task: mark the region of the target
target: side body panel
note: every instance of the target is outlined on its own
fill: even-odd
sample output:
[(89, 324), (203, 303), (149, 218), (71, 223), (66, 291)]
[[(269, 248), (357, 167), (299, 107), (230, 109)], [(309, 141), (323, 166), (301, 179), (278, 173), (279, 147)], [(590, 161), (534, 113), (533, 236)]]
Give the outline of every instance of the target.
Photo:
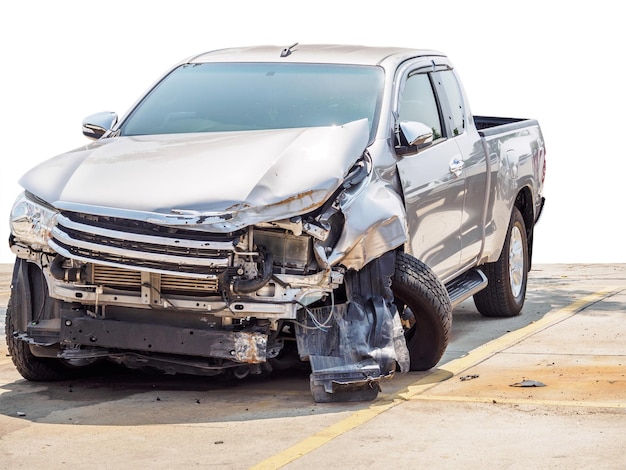
[(498, 259), (505, 239), (512, 208), (520, 191), (527, 191), (532, 201), (532, 220), (527, 220), (527, 226), (535, 222), (542, 204), (543, 176), (545, 157), (545, 146), (540, 128), (535, 120), (524, 120), (514, 124), (499, 126), (480, 132), (484, 135), (485, 147), (489, 156), (491, 183), (485, 217), (486, 222), (484, 248), (481, 262), (492, 262)]
[(461, 266), (474, 265), (478, 263), (483, 244), (485, 233), (484, 229), (486, 224), (485, 215), (486, 199), (489, 192), (489, 186), (491, 182), (487, 168), (487, 162), (483, 145), (480, 138), (470, 138), (470, 136), (479, 136), (474, 128), (467, 132), (465, 137), (458, 139), (458, 143), (464, 158), (465, 177), (465, 198), (462, 217), (461, 234), (462, 251), (461, 256)]

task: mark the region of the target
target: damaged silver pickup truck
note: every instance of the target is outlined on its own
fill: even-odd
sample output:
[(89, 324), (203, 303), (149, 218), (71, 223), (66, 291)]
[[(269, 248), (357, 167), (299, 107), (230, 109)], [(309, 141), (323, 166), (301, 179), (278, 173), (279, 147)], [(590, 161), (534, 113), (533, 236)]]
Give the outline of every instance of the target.
[(401, 371), (430, 369), (440, 361), (449, 340), (453, 307), (471, 296), (482, 315), (500, 317), (518, 315), (524, 303), (532, 255), (533, 233), (544, 203), (545, 147), (540, 127), (535, 120), (473, 116), (453, 65), (445, 55), (434, 51), (368, 47), (296, 45), (219, 50), (191, 57), (166, 72), (122, 119), (110, 112), (96, 114), (83, 121), (83, 133), (96, 141), (44, 162), (21, 177), (22, 193), (12, 208), (10, 246), (16, 258), (5, 330), (9, 351), (20, 375), (32, 381), (64, 379), (103, 358), (133, 368), (185, 374), (247, 376), (298, 366), (309, 367), (312, 397), (319, 402), (375, 399), (382, 381)]

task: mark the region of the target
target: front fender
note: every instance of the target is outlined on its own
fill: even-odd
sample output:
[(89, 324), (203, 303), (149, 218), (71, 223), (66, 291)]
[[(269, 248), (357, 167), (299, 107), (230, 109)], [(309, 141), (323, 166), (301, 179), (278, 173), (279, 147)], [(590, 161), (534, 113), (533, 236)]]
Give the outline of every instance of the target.
[(408, 239), (405, 209), (402, 200), (396, 191), (385, 181), (372, 179), (364, 190), (353, 198), (347, 197), (340, 203), (340, 207), (345, 217), (345, 223), (343, 231), (333, 250), (327, 258), (330, 265), (342, 264), (349, 269), (359, 270), (371, 261), (405, 243)]

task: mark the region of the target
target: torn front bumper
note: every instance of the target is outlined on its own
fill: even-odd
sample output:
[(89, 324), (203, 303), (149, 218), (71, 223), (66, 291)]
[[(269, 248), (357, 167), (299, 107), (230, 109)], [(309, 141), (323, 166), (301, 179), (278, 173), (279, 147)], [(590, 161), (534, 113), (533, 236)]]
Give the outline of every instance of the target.
[(240, 332), (220, 330), (207, 330), (156, 324), (149, 324), (98, 319), (86, 317), (65, 317), (61, 320), (60, 343), (69, 347), (78, 346), (147, 352), (227, 359), (235, 362), (249, 364), (265, 362), (267, 358), (267, 335), (257, 332)]

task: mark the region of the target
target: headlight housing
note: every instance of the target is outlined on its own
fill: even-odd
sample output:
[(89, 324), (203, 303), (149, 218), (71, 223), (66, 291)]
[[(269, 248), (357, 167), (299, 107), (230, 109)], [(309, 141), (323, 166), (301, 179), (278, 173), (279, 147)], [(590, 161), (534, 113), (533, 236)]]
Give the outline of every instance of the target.
[(58, 212), (37, 202), (28, 193), (22, 193), (16, 200), (11, 211), (10, 222), (11, 231), (16, 240), (26, 244), (37, 251), (46, 248), (48, 240), (51, 238), (51, 231), (56, 223), (56, 216)]

